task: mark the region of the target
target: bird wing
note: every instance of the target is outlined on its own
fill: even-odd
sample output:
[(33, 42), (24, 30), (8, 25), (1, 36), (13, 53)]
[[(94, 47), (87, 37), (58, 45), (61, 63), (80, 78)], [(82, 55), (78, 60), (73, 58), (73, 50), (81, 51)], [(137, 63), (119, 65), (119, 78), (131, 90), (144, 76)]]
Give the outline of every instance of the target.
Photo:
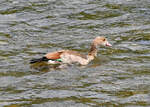
[(55, 52), (51, 52), (46, 54), (45, 57), (48, 59), (59, 59), (61, 54), (64, 52), (62, 51), (57, 51)]
[(75, 51), (67, 50), (60, 50), (62, 51), (51, 52), (46, 54), (45, 57), (48, 59), (60, 59), (62, 54), (66, 54), (66, 53), (70, 55), (79, 56), (86, 59), (86, 55), (83, 55)]

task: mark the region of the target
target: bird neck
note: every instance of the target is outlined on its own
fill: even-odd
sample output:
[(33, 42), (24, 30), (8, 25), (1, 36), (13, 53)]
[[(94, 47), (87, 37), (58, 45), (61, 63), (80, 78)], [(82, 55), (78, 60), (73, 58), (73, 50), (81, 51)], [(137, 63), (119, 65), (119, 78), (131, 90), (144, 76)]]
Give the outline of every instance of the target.
[(89, 61), (93, 60), (97, 55), (97, 45), (93, 43), (92, 44), (90, 50), (88, 53), (87, 58)]

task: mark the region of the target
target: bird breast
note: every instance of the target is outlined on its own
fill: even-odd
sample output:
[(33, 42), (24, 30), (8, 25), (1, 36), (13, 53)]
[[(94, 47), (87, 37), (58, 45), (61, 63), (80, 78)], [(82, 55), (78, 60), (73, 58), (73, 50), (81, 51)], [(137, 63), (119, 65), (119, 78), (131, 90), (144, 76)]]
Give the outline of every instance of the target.
[(89, 61), (87, 59), (83, 58), (80, 56), (75, 55), (67, 53), (62, 53), (64, 54), (60, 54), (62, 55), (60, 56), (64, 64), (65, 63), (75, 63), (76, 62), (82, 65), (87, 65)]

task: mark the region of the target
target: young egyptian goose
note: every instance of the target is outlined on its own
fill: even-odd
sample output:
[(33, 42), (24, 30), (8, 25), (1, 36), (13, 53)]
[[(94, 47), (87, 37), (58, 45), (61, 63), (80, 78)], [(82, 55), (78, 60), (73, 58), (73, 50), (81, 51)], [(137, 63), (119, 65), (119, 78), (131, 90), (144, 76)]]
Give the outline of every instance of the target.
[(88, 55), (83, 55), (75, 51), (69, 50), (62, 50), (54, 52), (47, 53), (44, 57), (37, 59), (32, 59), (30, 63), (32, 63), (44, 61), (48, 61), (49, 64), (55, 64), (68, 63), (68, 64), (77, 62), (78, 63), (82, 65), (86, 65), (97, 56), (97, 48), (99, 45), (108, 46), (112, 46), (107, 40), (105, 37), (99, 37), (101, 36), (97, 37), (93, 40), (93, 41), (91, 45), (91, 48), (89, 52), (88, 51)]

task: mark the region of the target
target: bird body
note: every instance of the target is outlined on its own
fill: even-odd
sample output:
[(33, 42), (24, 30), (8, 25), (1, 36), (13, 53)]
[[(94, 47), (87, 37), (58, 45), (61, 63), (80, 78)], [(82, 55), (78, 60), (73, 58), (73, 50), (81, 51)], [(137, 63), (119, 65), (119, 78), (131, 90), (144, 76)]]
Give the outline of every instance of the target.
[(74, 63), (78, 63), (82, 65), (86, 65), (97, 56), (97, 47), (98, 45), (111, 46), (111, 45), (107, 40), (105, 37), (96, 37), (93, 41), (91, 45), (91, 48), (88, 54), (89, 55), (84, 55), (79, 53), (75, 51), (69, 50), (63, 50), (47, 53), (44, 57), (37, 59), (32, 59), (30, 63), (32, 63), (44, 61), (48, 61), (49, 64), (57, 64), (68, 63), (66, 64)]

